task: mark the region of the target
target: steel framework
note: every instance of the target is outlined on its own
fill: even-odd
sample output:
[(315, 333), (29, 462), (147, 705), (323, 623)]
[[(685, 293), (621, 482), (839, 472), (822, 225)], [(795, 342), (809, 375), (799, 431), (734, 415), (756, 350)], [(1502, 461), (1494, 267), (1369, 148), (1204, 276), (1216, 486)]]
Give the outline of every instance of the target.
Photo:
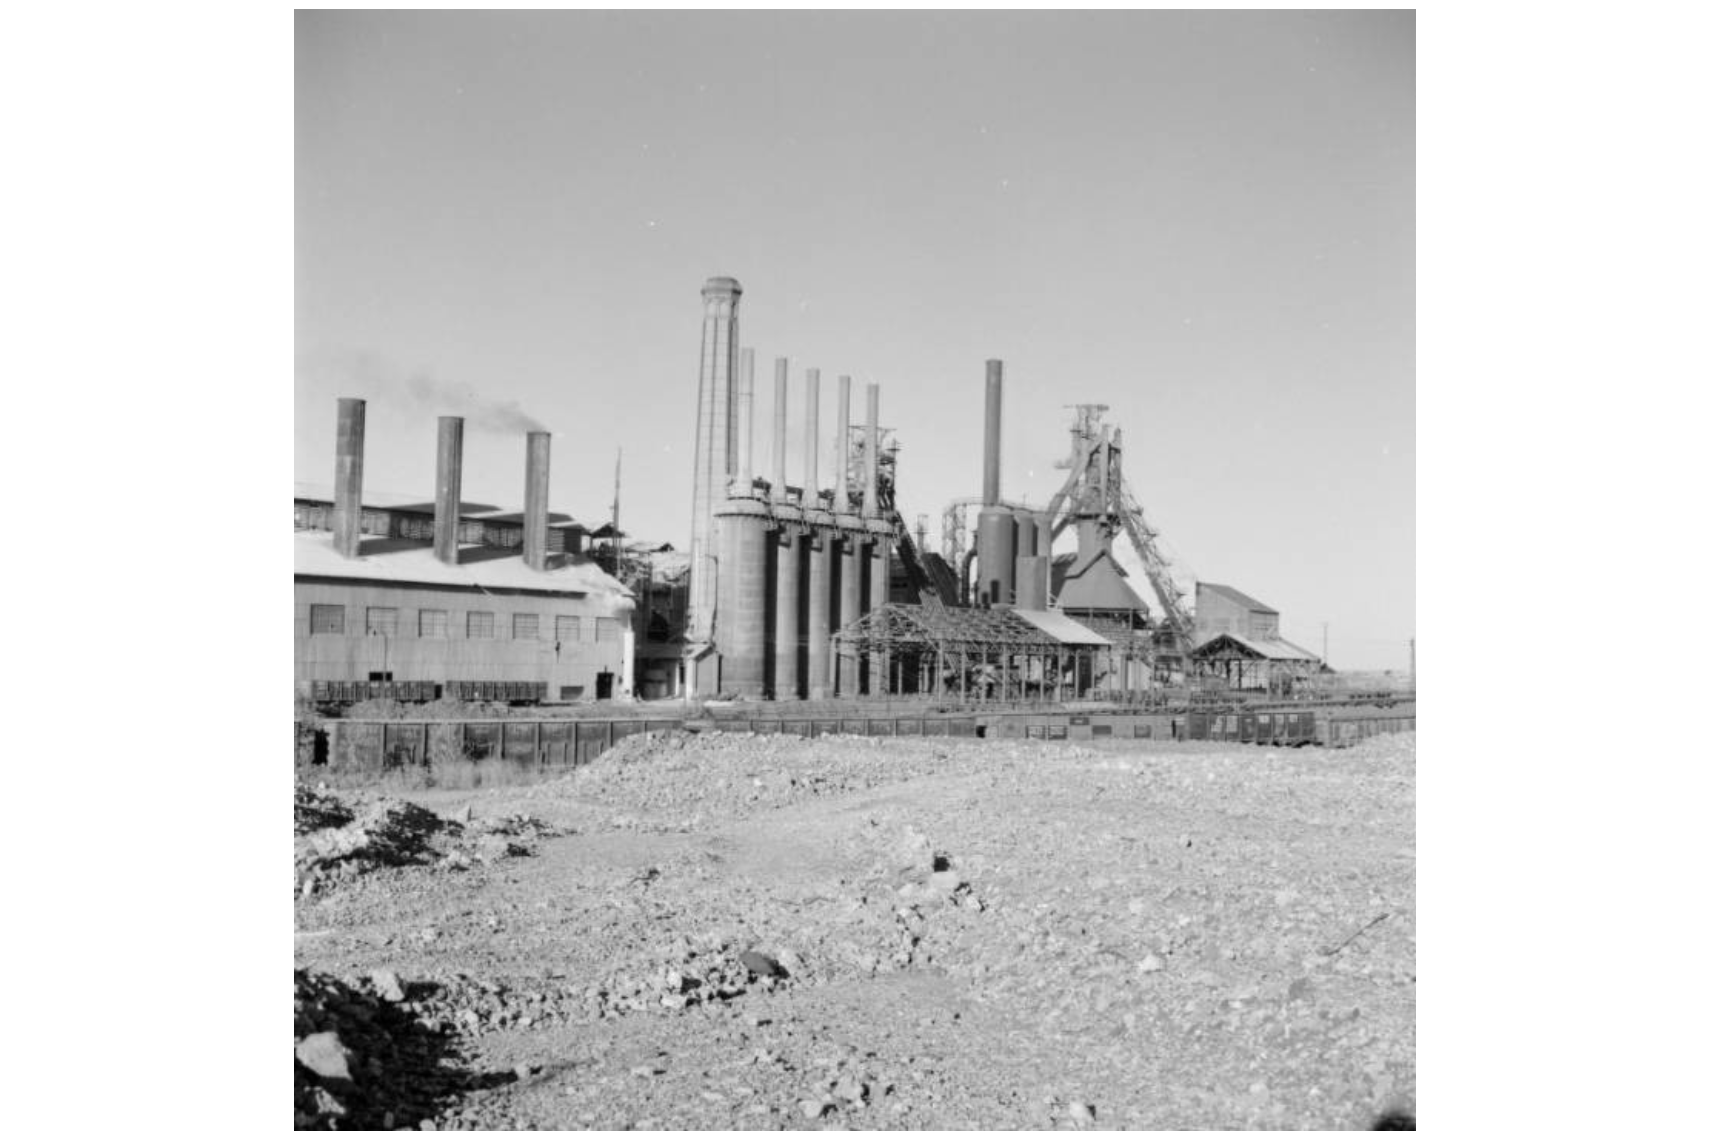
[(889, 692), (905, 694), (943, 695), (987, 701), (1078, 699), (1099, 675), (1098, 656), (1102, 647), (1071, 645), (1033, 625), (1010, 609), (979, 609), (890, 603), (860, 617), (834, 634), (835, 653), (853, 655), (881, 653), (890, 661)]

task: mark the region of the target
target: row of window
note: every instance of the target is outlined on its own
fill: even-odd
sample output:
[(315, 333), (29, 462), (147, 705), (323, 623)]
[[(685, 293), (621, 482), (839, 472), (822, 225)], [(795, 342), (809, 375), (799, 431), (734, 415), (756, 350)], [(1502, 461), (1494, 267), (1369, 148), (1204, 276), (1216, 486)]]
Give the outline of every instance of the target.
[[(347, 633), (347, 606), (333, 604), (311, 604), (309, 633), (342, 635)], [(365, 607), (364, 631), (366, 636), (404, 637), (400, 611), (397, 607)], [(420, 638), (446, 639), (452, 637), (449, 610), (420, 609), (411, 621)], [(493, 639), (497, 637), (497, 614), (486, 611), (470, 611), (457, 615), (465, 620), (457, 625), (468, 639)], [(510, 635), (512, 640), (539, 640), (541, 631), (541, 614), (514, 613), (510, 615)], [(554, 615), (553, 638), (560, 643), (576, 643), (581, 637), (581, 618), (573, 615)], [(619, 633), (615, 619), (597, 617), (590, 619), (594, 642), (615, 640)]]

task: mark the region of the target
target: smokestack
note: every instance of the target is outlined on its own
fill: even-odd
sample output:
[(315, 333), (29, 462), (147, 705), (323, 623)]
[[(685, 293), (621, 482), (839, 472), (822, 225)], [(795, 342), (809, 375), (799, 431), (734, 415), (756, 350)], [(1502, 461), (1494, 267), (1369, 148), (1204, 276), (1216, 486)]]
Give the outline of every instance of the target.
[(754, 348), (742, 348), (740, 356), (736, 430), (737, 436), (736, 493), (748, 495), (753, 492), (753, 439), (752, 435), (754, 356)]
[(355, 398), (339, 398), (336, 465), (332, 523), (333, 544), (337, 552), (345, 558), (357, 558), (361, 526), (364, 436), (366, 401)]
[(838, 378), (837, 443), (837, 452), (835, 460), (835, 510), (837, 514), (851, 514), (851, 509), (847, 481), (847, 463), (849, 448), (849, 408), (850, 376), (842, 375)]
[(806, 445), (804, 489), (804, 506), (811, 508), (818, 506), (817, 485), (819, 414), (819, 369), (811, 368), (806, 371), (806, 426), (805, 435)]
[(1000, 503), (1000, 459), (1002, 396), (1002, 361), (994, 359), (986, 360), (985, 429), (984, 453), (983, 506), (994, 506)]
[(543, 431), (527, 432), (526, 479), (523, 516), (524, 560), (536, 572), (545, 570), (549, 484), (550, 450), (550, 433)]
[(439, 561), (453, 565), (457, 562), (461, 487), (464, 420), (460, 417), (440, 416), (438, 422), (434, 519), (434, 554)]
[[(698, 392), (698, 406), (692, 505), (691, 561), (686, 628), (690, 646), (706, 643), (713, 635), (717, 583), (714, 574), (717, 555), (713, 514), (726, 498), (737, 353), (736, 342), (742, 287), (731, 277), (710, 277), (703, 288), (704, 316)], [(702, 691), (714, 678), (698, 677), (690, 691)]]
[(863, 503), (864, 517), (871, 520), (880, 516), (877, 473), (879, 458), (878, 451), (879, 385), (873, 382), (867, 385), (867, 413), (864, 454), (864, 474)]
[(785, 497), (785, 465), (788, 359), (780, 356), (775, 362), (775, 379), (772, 454), (772, 484), (770, 495), (771, 501), (779, 501)]

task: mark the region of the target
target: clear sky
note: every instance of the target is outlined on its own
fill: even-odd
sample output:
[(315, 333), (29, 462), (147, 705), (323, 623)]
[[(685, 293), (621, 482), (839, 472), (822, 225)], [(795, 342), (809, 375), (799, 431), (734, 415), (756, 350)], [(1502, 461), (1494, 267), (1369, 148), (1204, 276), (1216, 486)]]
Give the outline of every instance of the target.
[(1060, 487), (1071, 403), (1105, 403), (1124, 434), (1127, 474), (1169, 549), (1198, 578), (1231, 584), (1281, 610), (1285, 635), (1319, 652), (1326, 622), (1332, 663), (1344, 668), (1404, 668), (1415, 621), (1415, 17), (1411, 12), (494, 13), (298, 12), (296, 16), (296, 481), (330, 482), (337, 395), (368, 397), (367, 487), (431, 496), (436, 414), (469, 415), (463, 498), (520, 507), (525, 426), (554, 431), (552, 507), (587, 520), (609, 513), (615, 448), (623, 446), (623, 524), (633, 536), (688, 544), (703, 280), (724, 274), (742, 281), (741, 342), (757, 349), (757, 468), (766, 467), (773, 357), (793, 358), (792, 448), (802, 455), (802, 370), (823, 370), (823, 444), (831, 447), (834, 376), (851, 374), (858, 420), (866, 382), (880, 382), (883, 422), (898, 430), (902, 513), (928, 515), (934, 543), (947, 501), (980, 493), (984, 359), (1005, 361), (1003, 495), (1042, 503)]

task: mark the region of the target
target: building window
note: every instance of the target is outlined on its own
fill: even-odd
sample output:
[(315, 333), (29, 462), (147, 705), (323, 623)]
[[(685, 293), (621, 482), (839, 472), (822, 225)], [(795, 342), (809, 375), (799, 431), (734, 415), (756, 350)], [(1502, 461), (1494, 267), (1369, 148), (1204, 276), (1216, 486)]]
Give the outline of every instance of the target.
[(656, 643), (665, 643), (671, 641), (671, 631), (670, 622), (664, 614), (656, 613), (649, 618), (647, 630), (648, 641)]
[(617, 641), (619, 634), (618, 622), (614, 619), (601, 617), (594, 619), (595, 635), (595, 642), (606, 642)]
[(314, 634), (342, 634), (344, 630), (345, 607), (340, 605), (315, 604), (311, 605), (310, 632)]
[(536, 639), (538, 635), (538, 614), (512, 614), (512, 635), (514, 639)]
[(556, 640), (560, 643), (573, 643), (579, 640), (579, 617), (567, 615), (556, 615), (555, 620), (555, 632)]
[(490, 639), (495, 636), (494, 627), (495, 614), (488, 612), (470, 612), (467, 616), (467, 636), (471, 639)]
[(448, 634), (447, 612), (442, 610), (423, 610), (419, 610), (419, 636), (423, 638), (446, 638)]
[(397, 609), (393, 607), (366, 607), (366, 636), (374, 636), (395, 637), (397, 630)]

